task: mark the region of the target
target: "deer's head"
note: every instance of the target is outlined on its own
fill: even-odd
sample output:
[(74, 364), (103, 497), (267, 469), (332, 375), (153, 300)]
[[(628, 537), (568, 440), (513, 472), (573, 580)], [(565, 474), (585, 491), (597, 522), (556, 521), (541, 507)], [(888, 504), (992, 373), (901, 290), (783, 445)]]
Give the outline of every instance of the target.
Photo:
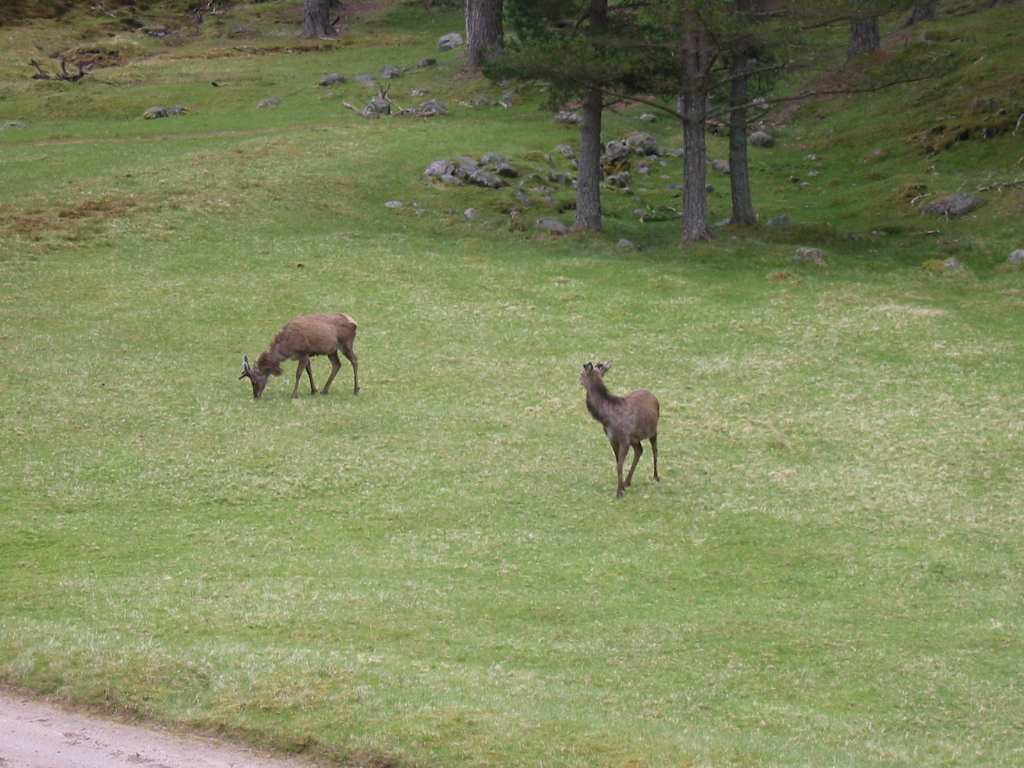
[(247, 354), (243, 358), (243, 370), (238, 379), (249, 378), (252, 385), (254, 398), (260, 398), (266, 386), (270, 374), (259, 369), (259, 361), (257, 361), (257, 367), (252, 367)]
[(603, 377), (611, 368), (613, 361), (610, 360), (606, 363), (599, 362), (595, 364), (588, 362), (583, 367), (583, 371), (580, 378), (580, 384), (586, 388), (589, 382), (602, 379)]

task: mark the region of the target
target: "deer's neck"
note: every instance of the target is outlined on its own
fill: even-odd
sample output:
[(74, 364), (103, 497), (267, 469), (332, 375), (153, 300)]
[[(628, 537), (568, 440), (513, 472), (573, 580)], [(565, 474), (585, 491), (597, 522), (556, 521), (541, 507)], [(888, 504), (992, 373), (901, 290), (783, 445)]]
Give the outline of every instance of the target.
[(623, 399), (609, 392), (602, 380), (596, 380), (587, 389), (586, 403), (588, 410), (594, 419), (602, 423), (606, 422), (612, 412), (622, 403)]

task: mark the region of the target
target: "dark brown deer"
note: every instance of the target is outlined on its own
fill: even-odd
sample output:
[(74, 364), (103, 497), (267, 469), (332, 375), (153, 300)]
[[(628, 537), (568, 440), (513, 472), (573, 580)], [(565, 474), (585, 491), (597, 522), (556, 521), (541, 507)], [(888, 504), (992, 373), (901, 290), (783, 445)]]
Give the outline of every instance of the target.
[(281, 363), (286, 360), (297, 360), (298, 365), (294, 389), (291, 396), (297, 399), (299, 384), (304, 372), (308, 374), (312, 394), (316, 393), (311, 364), (311, 358), (318, 355), (327, 355), (332, 364), (332, 372), (322, 391), (325, 396), (341, 367), (338, 351), (342, 352), (352, 365), (354, 377), (354, 395), (360, 392), (358, 381), (358, 361), (353, 349), (358, 324), (345, 313), (307, 315), (294, 318), (277, 334), (268, 350), (260, 354), (253, 367), (247, 355), (243, 357), (243, 371), (239, 378), (250, 378), (255, 399), (261, 396), (271, 375), (278, 376), (282, 375)]
[[(630, 486), (633, 475), (643, 451), (641, 440), (649, 440), (654, 460), (654, 480), (659, 482), (657, 436), (660, 406), (656, 397), (648, 390), (637, 390), (622, 398), (610, 393), (602, 379), (612, 366), (610, 359), (607, 363), (585, 364), (579, 381), (586, 391), (586, 406), (593, 418), (601, 423), (615, 453), (618, 481), (616, 497), (621, 498), (626, 487)], [(633, 447), (633, 460), (627, 476), (623, 481), (623, 469), (630, 447)]]

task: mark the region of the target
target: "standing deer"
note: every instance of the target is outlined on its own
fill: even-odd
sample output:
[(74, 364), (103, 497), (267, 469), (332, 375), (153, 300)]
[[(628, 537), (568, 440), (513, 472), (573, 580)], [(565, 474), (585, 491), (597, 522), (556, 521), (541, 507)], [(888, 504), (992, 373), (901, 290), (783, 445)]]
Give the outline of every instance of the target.
[[(607, 363), (585, 364), (579, 381), (586, 391), (586, 406), (593, 418), (602, 424), (615, 454), (618, 480), (616, 497), (621, 498), (626, 487), (630, 486), (633, 475), (643, 451), (641, 441), (646, 439), (650, 441), (654, 462), (654, 480), (660, 482), (658, 471), (657, 431), (660, 412), (659, 400), (648, 390), (637, 390), (623, 397), (611, 394), (603, 381), (603, 376), (613, 367), (610, 359)], [(623, 477), (623, 467), (631, 445), (633, 449), (633, 461), (624, 482)]]
[(252, 385), (254, 398), (259, 398), (265, 389), (269, 377), (282, 375), (281, 363), (286, 360), (298, 360), (298, 366), (292, 398), (297, 398), (299, 385), (303, 372), (307, 372), (312, 393), (316, 394), (310, 358), (319, 355), (327, 355), (332, 364), (332, 372), (322, 391), (326, 395), (341, 366), (338, 351), (342, 352), (352, 365), (354, 377), (354, 394), (359, 394), (358, 373), (358, 361), (353, 349), (358, 324), (346, 314), (334, 313), (330, 314), (316, 314), (297, 317), (287, 323), (274, 339), (269, 349), (259, 355), (254, 366), (251, 366), (247, 354), (243, 359), (243, 371), (239, 378), (250, 378)]

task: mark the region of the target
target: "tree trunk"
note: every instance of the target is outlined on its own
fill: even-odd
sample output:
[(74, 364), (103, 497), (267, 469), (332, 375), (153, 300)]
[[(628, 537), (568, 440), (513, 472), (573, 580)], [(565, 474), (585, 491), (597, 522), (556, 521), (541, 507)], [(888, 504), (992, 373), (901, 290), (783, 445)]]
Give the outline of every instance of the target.
[(683, 209), (683, 239), (688, 242), (712, 239), (706, 186), (707, 170), (706, 126), (708, 93), (705, 70), (708, 64), (709, 55), (704, 33), (695, 17), (691, 14), (687, 21), (684, 36), (684, 47), (681, 53), (681, 80), (683, 85), (679, 100), (679, 111), (683, 122), (684, 144)]
[[(581, 138), (576, 196), (576, 208), (575, 227), (580, 228), (601, 231), (603, 227), (601, 205), (600, 185), (603, 173), (601, 166), (602, 142), (602, 125), (604, 98), (602, 90), (592, 85), (585, 88), (580, 122)], [(590, 0), (587, 31), (600, 35), (607, 25), (608, 0)]]
[(915, 2), (910, 16), (903, 27), (908, 27), (925, 20), (935, 18), (937, 14), (937, 2), (933, 1), (931, 2)]
[(740, 57), (734, 63), (734, 70), (730, 96), (729, 157), (732, 211), (730, 223), (734, 224), (755, 225), (758, 220), (753, 206), (749, 174), (747, 131), (748, 127), (748, 77), (739, 68), (746, 68), (747, 62), (746, 57)]
[(602, 171), (601, 167), (603, 94), (597, 88), (591, 88), (586, 91), (582, 108), (580, 127), (581, 137), (576, 197), (576, 208), (575, 227), (599, 231), (603, 229), (601, 205), (600, 186)]
[(465, 11), (467, 42), (465, 70), (469, 72), (479, 72), (485, 62), (494, 60), (500, 53), (502, 47), (503, 31), (502, 13), (503, 9), (503, 0), (465, 0)]
[(301, 35), (302, 39), (332, 37), (338, 33), (331, 23), (330, 14), (331, 0), (305, 0), (305, 15), (303, 29)]
[[(730, 68), (729, 158), (732, 211), (730, 224), (757, 225), (757, 216), (753, 205), (750, 184), (747, 135), (748, 129), (749, 71), (752, 59), (758, 55), (749, 36), (742, 36), (734, 43)], [(757, 24), (763, 9), (763, 3), (758, 0), (735, 0), (735, 11), (745, 17), (748, 22)]]
[(850, 41), (848, 46), (847, 59), (851, 59), (858, 55), (878, 50), (881, 44), (880, 39), (880, 28), (878, 16), (862, 19), (850, 19)]

